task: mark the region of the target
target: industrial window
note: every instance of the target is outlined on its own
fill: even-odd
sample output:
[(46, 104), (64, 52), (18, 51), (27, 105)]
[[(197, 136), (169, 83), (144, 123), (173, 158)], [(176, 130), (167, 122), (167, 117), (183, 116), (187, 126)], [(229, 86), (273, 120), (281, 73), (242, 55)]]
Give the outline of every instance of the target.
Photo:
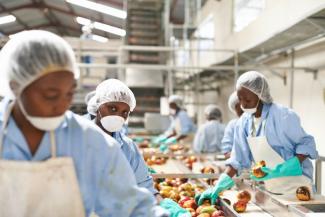
[(265, 0), (234, 0), (234, 32), (238, 32), (242, 30), (258, 17), (265, 7)]

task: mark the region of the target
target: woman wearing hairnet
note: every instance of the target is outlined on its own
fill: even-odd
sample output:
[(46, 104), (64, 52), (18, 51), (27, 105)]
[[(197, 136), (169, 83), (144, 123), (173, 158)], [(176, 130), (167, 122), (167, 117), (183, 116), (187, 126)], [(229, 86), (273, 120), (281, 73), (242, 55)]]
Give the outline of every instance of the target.
[(197, 153), (212, 153), (219, 152), (226, 153), (230, 151), (225, 149), (224, 148), (221, 144), (221, 140), (222, 140), (224, 134), (225, 126), (221, 123), (222, 115), (221, 111), (219, 107), (215, 105), (208, 105), (205, 109), (205, 117), (206, 115), (207, 122), (200, 127), (197, 132), (195, 136), (193, 147), (193, 150)]
[(0, 149), (1, 153), (0, 170), (0, 216), (9, 216), (13, 217), (26, 216), (41, 217), (45, 216), (76, 217), (88, 216), (93, 209), (100, 217), (119, 216), (153, 216), (154, 199), (148, 190), (138, 187), (131, 169), (128, 163), (115, 140), (103, 133), (89, 121), (68, 111), (71, 103), (76, 84), (75, 78), (78, 71), (73, 51), (66, 41), (53, 33), (37, 30), (17, 33), (2, 49), (0, 55), (2, 71), (15, 97), (13, 100), (6, 98), (0, 103), (0, 123), (2, 127), (0, 133)]
[[(140, 153), (135, 143), (121, 132), (123, 126), (128, 118), (130, 113), (136, 108), (136, 100), (132, 91), (122, 82), (116, 79), (108, 79), (99, 84), (96, 89), (95, 93), (92, 98), (88, 102), (87, 109), (89, 113), (95, 117), (94, 122), (106, 133), (114, 138), (119, 143), (122, 150), (132, 168), (135, 175), (138, 186), (148, 189), (152, 194), (156, 196), (158, 202), (161, 202), (161, 205), (166, 208), (176, 217), (177, 212), (186, 213), (186, 211), (181, 209), (177, 204), (169, 200), (161, 201), (162, 199), (153, 185), (153, 180), (148, 171), (148, 169), (143, 158)], [(167, 201), (168, 206), (165, 205)]]
[(225, 172), (220, 177), (215, 187), (207, 190), (196, 198), (200, 204), (205, 199), (210, 199), (214, 203), (220, 192), (233, 186), (234, 182), (231, 178), (237, 173), (252, 166), (252, 162), (258, 162), (264, 160), (267, 166), (261, 169), (267, 174), (262, 178), (258, 178), (252, 175), (251, 178), (257, 181), (264, 181), (266, 189), (272, 193), (283, 194), (283, 198), (295, 196), (296, 189), (301, 186), (307, 186), (312, 194), (313, 192), (312, 188), (313, 168), (311, 160), (317, 158), (318, 154), (316, 150), (314, 138), (306, 133), (302, 127), (298, 116), (290, 109), (274, 103), (270, 93), (269, 85), (265, 77), (257, 71), (249, 71), (240, 76), (236, 85), (237, 94), (243, 111), (245, 112), (236, 124), (233, 147), (230, 159), (226, 162), (228, 166)]
[(168, 145), (173, 144), (182, 140), (183, 140), (184, 143), (188, 142), (192, 142), (196, 128), (190, 117), (189, 117), (187, 113), (183, 108), (183, 100), (180, 96), (176, 95), (171, 95), (168, 100), (169, 103), (170, 113), (172, 117), (172, 120), (169, 128), (165, 133), (154, 140), (154, 143), (161, 143), (163, 144), (159, 147), (162, 151), (166, 150)]
[(224, 149), (226, 158), (229, 158), (233, 146), (234, 134), (235, 127), (238, 120), (241, 116), (243, 113), (238, 99), (237, 92), (233, 92), (230, 96), (228, 100), (228, 105), (229, 109), (233, 114), (237, 115), (238, 118), (234, 119), (229, 122), (226, 127), (222, 141), (222, 146)]

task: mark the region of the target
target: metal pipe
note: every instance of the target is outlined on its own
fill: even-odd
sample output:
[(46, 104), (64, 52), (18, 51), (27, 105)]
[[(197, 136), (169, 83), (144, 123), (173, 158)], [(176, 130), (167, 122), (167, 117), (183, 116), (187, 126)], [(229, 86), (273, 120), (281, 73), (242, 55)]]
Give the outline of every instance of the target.
[[(233, 71), (235, 70), (235, 66), (225, 65), (221, 65), (209, 67), (195, 66), (172, 66), (157, 64), (159, 65), (149, 64), (92, 64), (78, 63), (79, 68), (103, 68), (122, 69), (131, 68), (136, 69), (159, 70), (180, 70), (185, 69), (190, 70), (188, 69), (196, 70), (194, 69), (201, 70), (226, 70)], [(245, 65), (243, 66), (238, 66), (238, 70), (289, 70), (293, 68), (291, 67), (269, 67), (263, 66), (249, 65)], [(315, 69), (313, 69), (306, 67), (295, 67), (294, 70), (299, 71), (311, 71)]]
[(295, 51), (296, 50), (292, 49), (291, 56), (291, 66), (290, 81), (290, 95), (289, 102), (290, 102), (289, 104), (290, 108), (293, 108), (293, 103), (294, 87), (294, 65)]
[[(187, 51), (195, 51), (198, 49), (190, 48), (181, 47), (163, 46), (134, 46), (130, 45), (132, 46), (121, 46), (117, 49), (122, 50), (127, 50), (144, 51), (151, 52), (162, 51), (166, 52), (171, 51), (176, 51), (180, 50)], [(233, 53), (237, 52), (235, 50), (227, 49), (200, 49), (200, 51), (211, 52), (226, 52)]]
[(315, 162), (315, 183), (317, 194), (321, 194), (322, 192), (322, 163), (325, 162), (325, 158), (324, 156), (320, 156)]

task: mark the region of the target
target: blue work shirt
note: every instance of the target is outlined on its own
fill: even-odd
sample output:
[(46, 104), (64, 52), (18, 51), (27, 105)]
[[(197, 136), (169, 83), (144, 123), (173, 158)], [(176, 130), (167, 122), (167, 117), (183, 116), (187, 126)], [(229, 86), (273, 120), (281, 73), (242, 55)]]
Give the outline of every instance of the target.
[(119, 143), (122, 150), (127, 159), (128, 160), (135, 175), (138, 186), (143, 187), (147, 189), (154, 194), (156, 194), (159, 192), (154, 188), (152, 176), (149, 174), (148, 169), (145, 162), (136, 145), (132, 140), (120, 132), (116, 132), (112, 134), (113, 138)]
[(225, 129), (224, 135), (222, 141), (221, 141), (224, 155), (226, 153), (232, 152), (231, 151), (233, 146), (234, 138), (234, 133), (236, 124), (238, 120), (239, 119), (232, 119), (227, 125)]
[(177, 131), (177, 122), (181, 123), (180, 124), (180, 131), (178, 135), (187, 135), (193, 133), (195, 133), (196, 129), (196, 128), (193, 122), (189, 116), (188, 116), (187, 112), (183, 110), (179, 110), (176, 115), (172, 116), (172, 119), (171, 124), (168, 130), (167, 131), (168, 133), (172, 133), (173, 131)]
[[(270, 146), (285, 160), (292, 158), (298, 154), (303, 154), (309, 157), (302, 163), (303, 174), (313, 180), (313, 166), (310, 159), (317, 159), (318, 154), (313, 136), (307, 134), (302, 127), (298, 115), (290, 109), (274, 103), (269, 104), (263, 104), (262, 115), (262, 121), (266, 120), (265, 129), (265, 135)], [(233, 166), (238, 172), (245, 168), (250, 168), (251, 164), (254, 160), (251, 153), (247, 140), (248, 137), (252, 131), (252, 123), (253, 119), (252, 115), (245, 114), (245, 112), (236, 124), (235, 129), (234, 144), (231, 155), (231, 158), (227, 160), (227, 164)], [(261, 129), (262, 125), (261, 123), (257, 130), (257, 136), (261, 136)]]
[(218, 121), (216, 120), (210, 120), (202, 125), (198, 130), (195, 136), (193, 147), (194, 151), (198, 153), (211, 153), (220, 152), (224, 153), (224, 148), (221, 143), (224, 134), (225, 126)]
[[(91, 211), (95, 211), (98, 216), (102, 217), (125, 216), (150, 216), (155, 200), (151, 193), (146, 189), (138, 187), (131, 168), (120, 148), (116, 141), (111, 137), (101, 132), (99, 128), (89, 121), (84, 118), (69, 111), (66, 111), (64, 120), (59, 127), (55, 130), (57, 154), (57, 157), (71, 157), (74, 163), (76, 173), (81, 193), (86, 215), (88, 216)], [(49, 132), (46, 132), (43, 137), (36, 153), (32, 155), (25, 138), (12, 116), (10, 116), (4, 137), (2, 154), (2, 158), (7, 160), (22, 161), (44, 161), (51, 157), (51, 148)], [(4, 115), (8, 105), (8, 100), (3, 100), (0, 104), (0, 124), (3, 125)]]

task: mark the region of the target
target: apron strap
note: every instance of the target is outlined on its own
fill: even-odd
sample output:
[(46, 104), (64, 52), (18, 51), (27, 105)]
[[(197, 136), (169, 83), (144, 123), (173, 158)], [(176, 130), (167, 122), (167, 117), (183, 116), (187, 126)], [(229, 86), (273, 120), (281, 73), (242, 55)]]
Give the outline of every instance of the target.
[(52, 158), (56, 158), (56, 145), (55, 132), (53, 131), (48, 132), (50, 133), (51, 150), (51, 154)]
[(5, 112), (4, 115), (3, 123), (2, 123), (0, 135), (0, 159), (2, 159), (2, 150), (4, 137), (6, 129), (11, 112), (14, 106), (14, 101), (10, 101), (12, 102), (9, 102), (8, 107)]

